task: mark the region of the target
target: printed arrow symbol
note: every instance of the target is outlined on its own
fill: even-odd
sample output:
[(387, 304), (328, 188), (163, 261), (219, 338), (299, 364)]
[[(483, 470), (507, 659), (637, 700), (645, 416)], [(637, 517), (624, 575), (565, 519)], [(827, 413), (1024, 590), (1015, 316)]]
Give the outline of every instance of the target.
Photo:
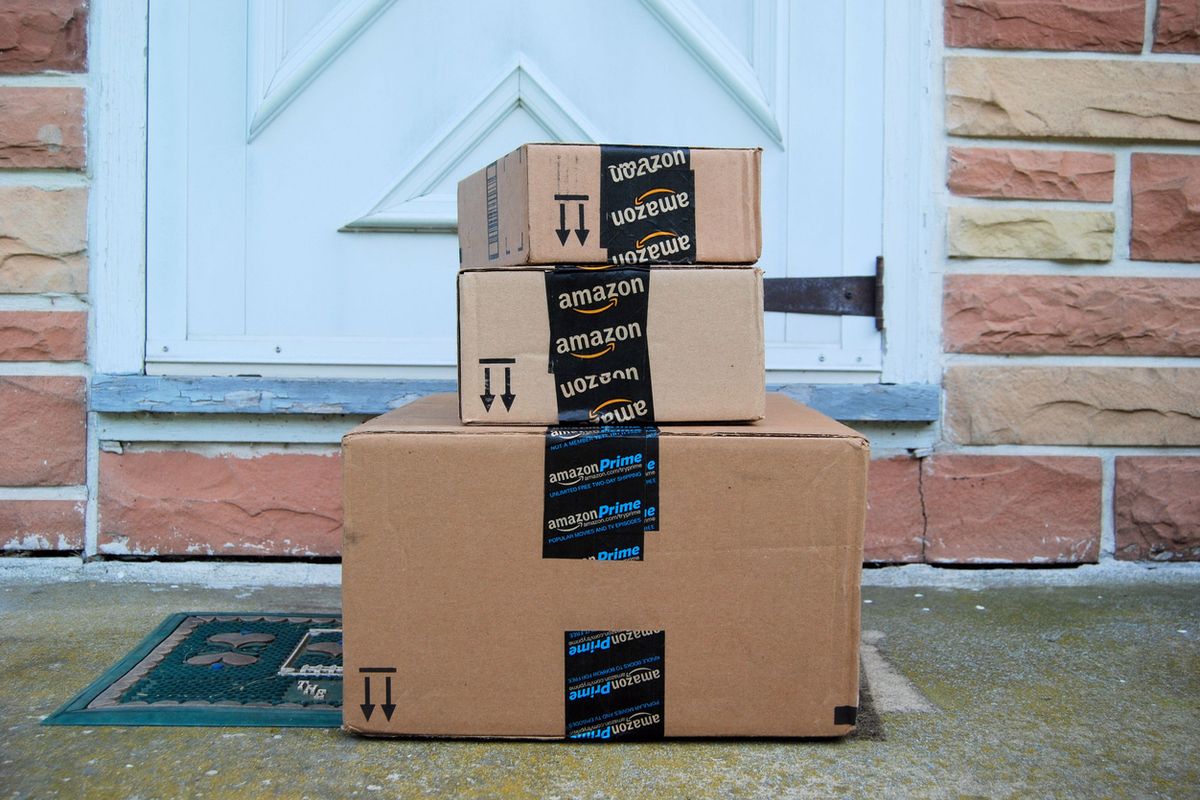
[(584, 209), (583, 203), (579, 203), (579, 225), (576, 233), (580, 244), (583, 245), (587, 238), (589, 231), (585, 226)]
[(506, 366), (505, 369), (505, 388), (504, 393), (500, 396), (505, 406), (506, 410), (511, 410), (512, 405), (515, 400), (515, 395), (511, 390), (511, 368)]
[(496, 396), (491, 393), (490, 378), (490, 367), (484, 367), (484, 393), (480, 395), (483, 404), (485, 408), (485, 412), (489, 412), (492, 405)]
[(375, 704), (371, 703), (370, 692), (370, 676), (364, 676), (364, 688), (365, 702), (359, 705), (362, 711), (366, 720), (369, 720), (375, 708)]
[(385, 677), (385, 702), (380, 706), (387, 720), (390, 720), (396, 707), (392, 702), (391, 689), (391, 676)]
[(560, 202), (560, 225), (556, 232), (562, 244), (564, 247), (571, 231), (566, 228), (566, 219), (565, 202)]

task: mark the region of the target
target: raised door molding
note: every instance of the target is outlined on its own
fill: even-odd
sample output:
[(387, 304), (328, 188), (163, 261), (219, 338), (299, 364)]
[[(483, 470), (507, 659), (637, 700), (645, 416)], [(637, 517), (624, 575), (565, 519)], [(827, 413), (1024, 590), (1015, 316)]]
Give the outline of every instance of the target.
[(719, 82), (746, 110), (755, 121), (778, 143), (783, 144), (783, 132), (777, 114), (778, 101), (775, 78), (780, 65), (779, 32), (786, 29), (786, 0), (751, 0), (753, 39), (750, 57), (737, 49), (713, 22), (690, 0), (642, 0), (643, 4)]
[(397, 0), (344, 0), (311, 29), (290, 52), (285, 46), (284, 35), (287, 6), (286, 0), (256, 0), (250, 4), (248, 41), (250, 49), (247, 70), (247, 142), (251, 141), (366, 29)]
[(454, 232), (457, 228), (456, 196), (453, 192), (437, 191), (438, 187), (460, 164), (506, 117), (520, 109), (530, 116), (546, 133), (548, 141), (598, 142), (604, 140), (596, 128), (524, 55), (518, 55), (490, 90), (459, 117), (434, 135), (381, 199), (367, 213), (343, 226), (341, 231)]

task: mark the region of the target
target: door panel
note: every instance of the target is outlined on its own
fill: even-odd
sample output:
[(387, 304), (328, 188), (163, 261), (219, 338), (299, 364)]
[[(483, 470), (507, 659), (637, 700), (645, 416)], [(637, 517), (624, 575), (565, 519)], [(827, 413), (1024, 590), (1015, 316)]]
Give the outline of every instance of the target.
[[(882, 222), (882, 9), (864, 0), (846, 5), (778, 0), (628, 0), (600, 3), (373, 0), (212, 0), (151, 3), (147, 368), (187, 365), (296, 364), (318, 374), (322, 365), (447, 366), (455, 359), (455, 288), (454, 187), (458, 179), (525, 141), (568, 140), (763, 147), (764, 268), (769, 276), (869, 274), (880, 249)], [(768, 366), (783, 369), (879, 370), (880, 342), (870, 320), (769, 314)]]

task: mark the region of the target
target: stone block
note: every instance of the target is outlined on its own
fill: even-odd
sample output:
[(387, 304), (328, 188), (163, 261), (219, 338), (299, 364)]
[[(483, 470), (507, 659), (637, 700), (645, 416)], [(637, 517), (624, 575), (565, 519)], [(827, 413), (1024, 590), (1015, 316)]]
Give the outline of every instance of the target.
[(0, 293), (84, 293), (87, 289), (87, 189), (47, 190), (24, 186), (0, 187)]
[(1107, 261), (1111, 259), (1115, 222), (1113, 213), (1094, 211), (1066, 211), (1026, 208), (1016, 209), (985, 207), (953, 207), (948, 210), (948, 254), (953, 257), (973, 257), (1062, 260), (1071, 261)]
[(1200, 62), (1179, 63), (1141, 60), (1056, 59), (955, 56), (945, 60), (946, 100), (946, 127), (949, 134), (961, 136), (1050, 139), (1054, 138), (1200, 142)]
[(73, 87), (0, 87), (0, 168), (49, 169), (81, 169), (85, 164), (84, 123), (84, 90)]
[(993, 456), (941, 454), (923, 460), (923, 485), (927, 522), (926, 560), (932, 563), (987, 564), (1071, 564), (1096, 562), (1099, 558), (1101, 498), (1101, 466), (1099, 458), (1039, 456)]
[(0, 8), (0, 74), (28, 74), (46, 71), (83, 72), (86, 68), (87, 24), (87, 4), (85, 0), (6, 0)]
[(1147, 356), (1200, 356), (1200, 279), (1079, 277), (1016, 275), (947, 275), (944, 284), (943, 338), (947, 352), (1014, 355), (1028, 354), (1132, 355)]
[(1132, 218), (1130, 245), (1131, 258), (1139, 260), (1191, 262), (1200, 261), (1200, 156), (1178, 154), (1134, 153), (1131, 159)]
[(84, 543), (85, 501), (55, 500), (11, 500), (0, 500), (0, 552), (81, 551)]
[(920, 493), (920, 460), (902, 456), (870, 461), (868, 480), (868, 507), (864, 543), (864, 561), (871, 563), (911, 563), (922, 561), (924, 524)]
[(1067, 200), (1098, 202), (1109, 202), (1113, 199), (1114, 157), (1111, 153), (991, 148), (950, 148), (948, 186), (955, 195), (999, 199)]
[(0, 460), (0, 486), (82, 485), (85, 481), (86, 415), (84, 379), (70, 376), (10, 376), (0, 376), (0, 451), (5, 455)]
[(29, 311), (0, 311), (0, 361), (84, 361), (86, 356), (87, 322), (87, 312)]
[(1125, 560), (1182, 561), (1200, 561), (1200, 457), (1138, 456), (1117, 458), (1114, 500), (1116, 558)]
[(946, 46), (1005, 49), (1141, 53), (1144, 36), (1145, 0), (946, 0), (944, 20)]
[(99, 551), (115, 555), (183, 555), (195, 557), (270, 556), (304, 557), (340, 555), (341, 543), (341, 461), (335, 449), (327, 453), (209, 454), (174, 450), (101, 452), (99, 494)]
[(1165, 367), (1099, 367), (979, 366), (955, 365), (945, 370), (944, 387), (946, 394), (946, 433), (952, 441), (967, 444), (1020, 444), (1200, 446), (1200, 369)]

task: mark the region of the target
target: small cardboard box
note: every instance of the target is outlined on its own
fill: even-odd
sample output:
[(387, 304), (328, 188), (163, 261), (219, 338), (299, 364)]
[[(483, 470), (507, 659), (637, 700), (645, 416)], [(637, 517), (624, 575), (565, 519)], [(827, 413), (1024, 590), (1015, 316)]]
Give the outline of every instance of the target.
[(384, 736), (408, 735), (603, 739), (728, 736), (841, 736), (852, 730), (857, 709), (860, 587), (868, 443), (854, 431), (779, 394), (769, 395), (765, 420), (747, 425), (591, 428), (467, 427), (459, 423), (453, 394), (426, 397), (355, 428), (343, 439), (345, 524), (343, 549), (344, 727), (353, 732)]
[(461, 264), (466, 267), (554, 264), (755, 263), (761, 254), (761, 150), (581, 144), (527, 144), (461, 181), (458, 187), (458, 224)]
[(624, 424), (658, 421), (751, 421), (762, 417), (765, 393), (762, 275), (755, 267), (679, 267), (589, 269), (584, 268), (467, 270), (459, 271), (459, 379), (462, 421), (485, 424), (553, 424), (561, 422)]

